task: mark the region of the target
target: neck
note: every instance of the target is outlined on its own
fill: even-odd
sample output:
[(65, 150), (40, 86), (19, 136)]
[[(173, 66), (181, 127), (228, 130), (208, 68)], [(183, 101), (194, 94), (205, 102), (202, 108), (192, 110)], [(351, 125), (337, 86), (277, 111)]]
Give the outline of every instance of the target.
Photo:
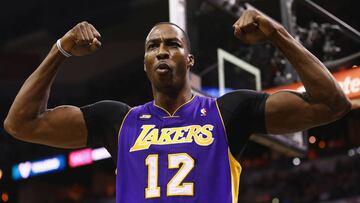
[(169, 92), (165, 92), (157, 91), (153, 89), (153, 93), (155, 104), (167, 110), (170, 114), (174, 114), (175, 110), (180, 106), (188, 101), (192, 98), (192, 95), (190, 86), (186, 86), (179, 91), (170, 93)]

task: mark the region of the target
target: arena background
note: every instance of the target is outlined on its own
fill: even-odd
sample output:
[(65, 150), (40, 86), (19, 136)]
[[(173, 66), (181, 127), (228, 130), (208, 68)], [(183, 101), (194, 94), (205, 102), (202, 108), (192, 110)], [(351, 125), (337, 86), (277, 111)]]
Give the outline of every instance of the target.
[[(186, 23), (196, 61), (192, 77), (194, 89), (198, 92), (214, 96), (219, 95), (218, 70), (218, 50), (220, 49), (243, 61), (253, 65), (261, 72), (261, 90), (268, 91), (272, 88), (298, 82), (298, 77), (280, 54), (269, 44), (250, 46), (243, 44), (233, 37), (232, 24), (236, 21), (244, 6), (253, 6), (279, 22), (287, 22), (294, 36), (322, 61), (326, 63), (331, 72), (344, 75), (342, 84), (354, 103), (354, 107), (350, 113), (342, 119), (333, 123), (298, 133), (296, 139), (290, 135), (283, 140), (266, 135), (254, 135), (244, 151), (239, 155), (243, 169), (240, 191), (239, 202), (246, 203), (251, 202), (264, 203), (324, 202), (331, 203), (360, 202), (360, 111), (356, 108), (360, 90), (360, 75), (354, 66), (360, 63), (360, 29), (360, 16), (356, 0), (329, 1), (323, 0), (314, 0), (315, 3), (333, 14), (335, 18), (330, 18), (312, 5), (311, 1), (269, 0), (233, 1), (211, 0), (206, 1), (188, 0), (185, 5)], [(125, 102), (132, 106), (141, 104), (152, 99), (151, 88), (143, 71), (143, 54), (144, 40), (150, 28), (156, 23), (162, 21), (169, 21), (169, 2), (165, 0), (131, 0), (97, 2), (93, 1), (74, 1), (66, 0), (54, 2), (41, 0), (3, 2), (0, 17), (0, 120), (3, 121), (17, 92), (26, 78), (39, 64), (57, 39), (79, 22), (85, 20), (93, 24), (101, 33), (103, 47), (93, 55), (82, 57), (73, 57), (66, 61), (59, 73), (53, 86), (49, 103), (49, 108), (64, 104), (71, 104), (81, 106), (101, 100), (117, 100)], [(63, 150), (19, 141), (11, 137), (2, 127), (0, 131), (0, 202), (30, 203), (115, 202), (115, 166), (102, 148), (75, 150)], [(245, 88), (256, 89), (256, 78), (243, 68), (239, 69), (235, 63), (224, 58), (226, 90)], [(337, 17), (349, 26), (338, 22)], [(283, 5), (292, 5), (291, 10)]]

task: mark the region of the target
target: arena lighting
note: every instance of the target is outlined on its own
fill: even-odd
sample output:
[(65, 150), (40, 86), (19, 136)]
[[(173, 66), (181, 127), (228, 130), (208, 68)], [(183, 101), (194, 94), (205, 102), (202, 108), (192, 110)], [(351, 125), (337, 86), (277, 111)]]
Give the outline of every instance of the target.
[(97, 161), (105, 159), (112, 157), (104, 147), (101, 148), (94, 149), (88, 148), (75, 151), (69, 153), (68, 159), (68, 163), (71, 168), (73, 168), (88, 165), (93, 163), (93, 161)]
[(347, 153), (349, 157), (350, 156), (351, 157), (356, 155), (356, 154), (360, 155), (360, 147), (357, 147), (349, 149)]
[(316, 141), (316, 137), (314, 136), (310, 136), (309, 139), (309, 143), (314, 144)]
[[(29, 177), (50, 172), (60, 171), (66, 169), (66, 161), (64, 155), (61, 155), (50, 158), (41, 160), (33, 161), (28, 161), (17, 164), (12, 167), (12, 177), (14, 180), (25, 179), (29, 178)], [(105, 148), (101, 147), (95, 149), (87, 148), (70, 152), (68, 156), (68, 163), (70, 168), (73, 168), (91, 164), (95, 161), (111, 158), (111, 156)], [(0, 168), (0, 180), (3, 174)]]
[(357, 153), (360, 154), (360, 148), (359, 146), (356, 150)]
[(279, 203), (280, 202), (278, 198), (276, 197), (272, 199), (272, 203)]
[(92, 154), (92, 149), (90, 148), (85, 148), (87, 149), (83, 149), (71, 152), (68, 157), (68, 163), (71, 169), (72, 168), (79, 167), (81, 166), (88, 165), (93, 163)]
[[(219, 88), (215, 87), (203, 87), (202, 86), (201, 91), (212, 97), (219, 97), (220, 95), (220, 93)], [(236, 89), (229, 88), (225, 88), (224, 90), (224, 94), (235, 90)]]
[(2, 193), (1, 198), (3, 202), (8, 202), (9, 198), (8, 194), (6, 193)]
[(300, 165), (301, 161), (298, 157), (295, 157), (292, 162), (293, 164), (293, 165), (297, 166)]
[(349, 151), (348, 149), (348, 156), (350, 156), (350, 157), (354, 156), (356, 152), (355, 151), (354, 149), (350, 149)]
[(320, 149), (324, 149), (326, 146), (326, 142), (324, 141), (320, 141), (318, 146), (319, 146)]
[(20, 163), (12, 167), (12, 177), (14, 180), (25, 179), (29, 178), (29, 177), (47, 173), (52, 172), (64, 170), (66, 166), (65, 157), (66, 156), (61, 155), (49, 158), (35, 161), (31, 162), (29, 161)]
[(92, 152), (92, 160), (95, 161), (101, 160), (109, 158), (111, 158), (111, 156), (107, 150), (103, 147), (101, 148), (93, 149)]

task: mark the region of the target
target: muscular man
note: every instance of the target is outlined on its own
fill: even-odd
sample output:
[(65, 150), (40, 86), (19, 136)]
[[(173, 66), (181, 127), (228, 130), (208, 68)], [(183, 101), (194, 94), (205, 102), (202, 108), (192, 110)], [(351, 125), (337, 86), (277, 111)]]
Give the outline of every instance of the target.
[[(186, 33), (177, 26), (170, 23), (161, 23), (154, 26), (147, 36), (145, 43), (144, 69), (151, 83), (154, 100), (141, 106), (131, 108), (126, 104), (115, 101), (103, 101), (83, 107), (61, 106), (48, 110), (47, 105), (51, 85), (60, 66), (66, 58), (55, 45), (45, 59), (23, 85), (13, 103), (4, 124), (6, 131), (16, 138), (30, 142), (65, 148), (76, 148), (101, 144), (107, 148), (117, 163), (117, 203), (166, 202), (181, 202), (236, 203), (241, 167), (232, 155), (238, 153), (249, 135), (254, 132), (279, 134), (302, 130), (328, 123), (340, 118), (349, 111), (351, 105), (339, 86), (321, 62), (290, 36), (284, 28), (254, 10), (247, 10), (234, 25), (235, 36), (247, 43), (254, 44), (268, 40), (275, 46), (282, 51), (295, 68), (306, 88), (306, 95), (287, 91), (281, 91), (270, 95), (251, 91), (236, 91), (215, 99), (196, 96), (192, 94), (189, 82), (189, 71), (194, 63), (194, 57), (190, 53), (190, 46)], [(74, 56), (81, 56), (95, 52), (101, 46), (99, 32), (89, 23), (82, 21), (61, 38), (61, 46), (64, 51)]]

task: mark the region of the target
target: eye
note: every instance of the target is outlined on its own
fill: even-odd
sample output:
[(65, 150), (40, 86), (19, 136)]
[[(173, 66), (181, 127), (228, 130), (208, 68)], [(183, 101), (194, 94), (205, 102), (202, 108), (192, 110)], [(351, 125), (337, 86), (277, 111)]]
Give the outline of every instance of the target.
[(159, 44), (153, 43), (151, 44), (149, 44), (147, 48), (149, 50), (151, 50), (159, 46), (157, 45)]
[(175, 42), (169, 42), (169, 44), (168, 45), (172, 47), (181, 47), (181, 44), (177, 42), (173, 41)]

